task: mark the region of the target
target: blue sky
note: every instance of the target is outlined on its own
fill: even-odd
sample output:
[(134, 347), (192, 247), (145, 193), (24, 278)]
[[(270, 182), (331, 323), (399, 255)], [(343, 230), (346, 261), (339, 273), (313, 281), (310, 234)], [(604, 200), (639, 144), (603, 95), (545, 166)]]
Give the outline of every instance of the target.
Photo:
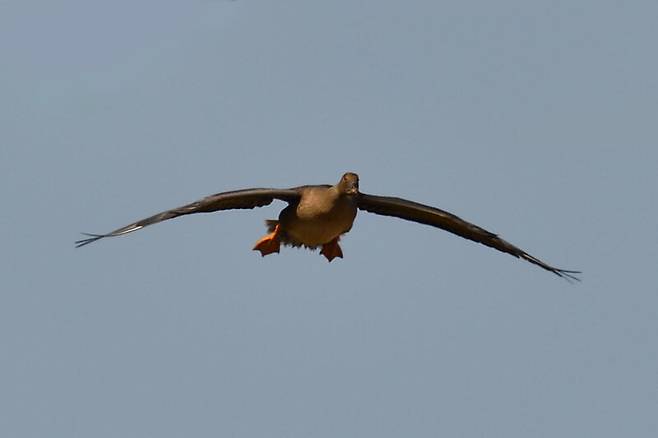
[[(209, 436), (328, 437), (543, 436), (654, 437), (658, 432), (658, 226), (658, 65), (655, 54), (657, 4), (650, 2), (577, 1), (535, 2), (269, 1), (0, 1), (0, 194), (2, 198), (0, 266), (0, 432), (11, 437), (149, 437)], [(359, 172), (363, 192), (405, 197), (451, 211), (486, 228), (556, 266), (583, 270), (583, 282), (574, 286), (527, 263), (429, 227), (362, 213), (342, 243), (345, 258), (329, 263), (316, 253), (288, 248), (263, 259), (250, 248), (265, 231), (263, 219), (275, 218), (283, 204), (255, 210), (186, 217), (77, 250), (72, 246), (81, 231), (103, 232), (215, 192), (240, 188), (335, 182), (344, 171)]]

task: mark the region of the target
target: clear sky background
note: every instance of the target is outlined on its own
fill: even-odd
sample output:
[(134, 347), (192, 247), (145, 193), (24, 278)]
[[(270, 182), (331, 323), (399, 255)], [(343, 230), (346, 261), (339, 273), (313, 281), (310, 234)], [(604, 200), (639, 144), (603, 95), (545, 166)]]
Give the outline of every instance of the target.
[[(0, 3), (0, 288), (0, 435), (7, 437), (585, 437), (658, 437), (658, 30), (656, 1), (309, 1), (4, 1)], [(250, 248), (265, 231), (263, 220), (277, 217), (281, 202), (263, 209), (182, 218), (80, 249), (72, 248), (81, 231), (103, 232), (212, 193), (239, 188), (335, 182), (344, 171), (359, 172), (363, 192), (406, 197), (451, 211), (490, 230), (556, 266), (583, 270), (583, 283), (573, 285), (530, 264), (430, 227), (363, 213), (343, 241), (344, 259), (329, 264), (319, 254), (288, 248), (264, 259)]]

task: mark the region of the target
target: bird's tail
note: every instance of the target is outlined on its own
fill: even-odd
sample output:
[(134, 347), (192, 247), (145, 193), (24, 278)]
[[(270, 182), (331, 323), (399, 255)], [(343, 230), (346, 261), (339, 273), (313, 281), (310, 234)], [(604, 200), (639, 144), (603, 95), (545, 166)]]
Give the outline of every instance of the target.
[(279, 223), (279, 221), (277, 220), (269, 219), (265, 221), (265, 222), (268, 232), (274, 232), (274, 230)]
[[(290, 236), (288, 234), (285, 230), (279, 229), (279, 238), (282, 244), (286, 246), (299, 247), (303, 247), (314, 250), (318, 248), (318, 246), (310, 246), (296, 240)], [(273, 233), (276, 227), (280, 222), (277, 220), (270, 219), (265, 221), (268, 232)]]

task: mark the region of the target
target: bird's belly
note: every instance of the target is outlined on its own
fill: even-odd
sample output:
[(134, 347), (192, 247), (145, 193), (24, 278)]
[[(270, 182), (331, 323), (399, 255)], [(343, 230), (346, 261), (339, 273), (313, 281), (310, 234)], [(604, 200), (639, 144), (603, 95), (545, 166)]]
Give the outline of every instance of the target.
[(316, 247), (327, 243), (344, 233), (350, 230), (356, 215), (356, 206), (348, 203), (344, 203), (336, 206), (332, 209), (322, 214), (305, 214), (304, 208), (295, 210), (292, 209), (284, 210), (280, 218), (282, 227), (289, 240), (294, 244), (303, 245), (310, 247)]
[(349, 228), (342, 223), (330, 222), (318, 220), (303, 220), (298, 218), (289, 223), (285, 230), (290, 238), (296, 242), (311, 247), (313, 247), (325, 244), (347, 231)]

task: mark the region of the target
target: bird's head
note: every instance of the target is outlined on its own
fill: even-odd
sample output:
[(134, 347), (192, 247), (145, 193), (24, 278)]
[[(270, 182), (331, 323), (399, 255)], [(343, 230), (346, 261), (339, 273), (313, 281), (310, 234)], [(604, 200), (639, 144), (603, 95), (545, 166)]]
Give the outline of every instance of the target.
[(356, 173), (348, 172), (343, 175), (337, 185), (337, 187), (342, 194), (351, 195), (357, 195), (359, 192), (359, 178)]

